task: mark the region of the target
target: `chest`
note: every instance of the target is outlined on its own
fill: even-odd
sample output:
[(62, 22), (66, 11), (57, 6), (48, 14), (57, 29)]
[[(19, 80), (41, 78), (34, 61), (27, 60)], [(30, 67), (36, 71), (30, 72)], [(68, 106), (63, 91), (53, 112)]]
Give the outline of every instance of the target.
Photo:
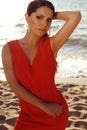
[(36, 47), (31, 48), (23, 46), (21, 46), (24, 54), (28, 59), (30, 62), (30, 64), (32, 64), (38, 52), (38, 46)]

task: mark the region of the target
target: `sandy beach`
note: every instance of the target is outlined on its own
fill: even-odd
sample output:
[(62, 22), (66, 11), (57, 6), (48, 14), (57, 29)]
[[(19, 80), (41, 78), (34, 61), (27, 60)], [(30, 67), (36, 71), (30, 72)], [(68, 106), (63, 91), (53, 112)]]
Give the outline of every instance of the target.
[[(65, 97), (68, 103), (69, 107), (69, 119), (68, 124), (66, 130), (87, 130), (87, 84), (80, 84), (76, 82), (77, 83), (64, 82), (63, 84), (62, 80), (59, 84), (59, 82), (56, 83), (57, 87), (62, 93)], [(18, 106), (18, 100), (14, 93), (12, 92), (11, 91), (9, 86), (6, 81), (0, 81), (0, 130), (13, 130), (15, 122), (17, 118), (18, 114), (20, 110)]]

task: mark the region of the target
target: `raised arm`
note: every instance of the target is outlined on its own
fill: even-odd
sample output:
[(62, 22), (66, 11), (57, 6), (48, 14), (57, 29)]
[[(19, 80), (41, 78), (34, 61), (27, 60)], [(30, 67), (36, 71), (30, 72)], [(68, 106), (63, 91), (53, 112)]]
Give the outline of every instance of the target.
[(4, 70), (6, 77), (7, 80), (10, 86), (12, 91), (19, 97), (25, 101), (35, 106), (43, 111), (49, 115), (53, 116), (54, 117), (55, 117), (60, 114), (62, 110), (62, 106), (59, 105), (55, 103), (48, 103), (42, 100), (36, 96), (34, 95), (23, 86), (20, 84), (19, 83), (16, 78), (15, 74), (13, 70), (13, 64), (11, 55), (7, 44), (5, 45), (4, 46), (2, 50), (2, 59)]
[(76, 12), (74, 11), (66, 11), (64, 12), (57, 12), (55, 13), (54, 20), (64, 20), (65, 22), (61, 29), (51, 38), (51, 44), (54, 55), (55, 57), (58, 51), (63, 45), (69, 37), (74, 30), (78, 24), (81, 18), (81, 13), (77, 11)]

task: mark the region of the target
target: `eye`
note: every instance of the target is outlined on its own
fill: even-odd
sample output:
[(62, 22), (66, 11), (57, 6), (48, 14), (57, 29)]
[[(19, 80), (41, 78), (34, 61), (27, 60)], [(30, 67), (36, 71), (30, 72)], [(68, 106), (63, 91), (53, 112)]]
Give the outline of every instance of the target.
[(36, 16), (37, 19), (42, 20), (42, 16)]
[(52, 21), (52, 19), (50, 18), (46, 20), (48, 21), (47, 22), (51, 23)]

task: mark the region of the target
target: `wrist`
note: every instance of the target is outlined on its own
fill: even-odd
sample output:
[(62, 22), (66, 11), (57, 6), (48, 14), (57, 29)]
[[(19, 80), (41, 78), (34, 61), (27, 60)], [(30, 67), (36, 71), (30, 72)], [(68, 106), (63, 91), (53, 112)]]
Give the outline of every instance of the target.
[(55, 12), (53, 17), (53, 21), (54, 20), (58, 19), (58, 12)]

